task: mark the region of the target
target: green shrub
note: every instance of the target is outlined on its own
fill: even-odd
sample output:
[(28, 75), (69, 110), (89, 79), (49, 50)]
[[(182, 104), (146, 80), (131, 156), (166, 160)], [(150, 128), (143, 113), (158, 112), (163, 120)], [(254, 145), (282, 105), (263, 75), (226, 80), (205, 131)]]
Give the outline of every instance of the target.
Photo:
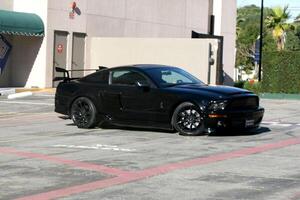
[(234, 87), (243, 88), (244, 88), (245, 81), (238, 81), (234, 82)]
[(244, 89), (251, 91), (257, 94), (261, 93), (262, 91), (262, 86), (261, 82), (257, 82), (251, 83), (247, 81), (247, 82), (244, 83)]
[(280, 52), (264, 52), (263, 57), (263, 66), (262, 83), (261, 88), (263, 92), (276, 93), (300, 93), (300, 51), (282, 51)]

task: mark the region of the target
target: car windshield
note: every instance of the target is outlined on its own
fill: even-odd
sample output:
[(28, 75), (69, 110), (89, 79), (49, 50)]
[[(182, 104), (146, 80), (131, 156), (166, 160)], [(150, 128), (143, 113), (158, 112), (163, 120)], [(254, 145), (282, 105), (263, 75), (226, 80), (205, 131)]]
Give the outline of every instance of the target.
[(191, 84), (201, 84), (205, 84), (187, 72), (179, 68), (171, 67), (166, 67), (160, 68), (162, 67), (158, 67), (156, 68), (150, 68), (145, 70), (148, 75), (161, 87), (169, 87), (178, 85)]

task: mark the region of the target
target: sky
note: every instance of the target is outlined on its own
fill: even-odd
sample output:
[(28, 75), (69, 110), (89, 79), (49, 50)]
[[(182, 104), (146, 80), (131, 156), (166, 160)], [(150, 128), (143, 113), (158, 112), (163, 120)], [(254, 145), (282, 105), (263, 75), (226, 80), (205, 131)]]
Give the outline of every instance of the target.
[[(279, 6), (284, 7), (285, 5), (289, 5), (289, 11), (292, 17), (291, 18), (292, 21), (299, 13), (300, 15), (300, 0), (264, 0), (264, 7), (272, 7)], [(242, 7), (242, 6), (254, 4), (260, 7), (261, 3), (261, 0), (237, 0), (237, 3), (238, 7)]]

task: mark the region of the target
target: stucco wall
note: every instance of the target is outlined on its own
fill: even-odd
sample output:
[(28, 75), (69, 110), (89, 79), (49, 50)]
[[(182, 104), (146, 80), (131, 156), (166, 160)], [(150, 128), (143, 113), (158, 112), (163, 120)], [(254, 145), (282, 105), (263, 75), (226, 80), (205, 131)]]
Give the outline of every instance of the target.
[(81, 14), (76, 16), (71, 21), (68, 16), (71, 9), (69, 0), (51, 0), (49, 3), (49, 29), (66, 30), (77, 32), (86, 32), (89, 36), (126, 37), (190, 37), (192, 29), (202, 33), (207, 33), (208, 28), (207, 24), (208, 22), (209, 0), (150, 0), (87, 0), (77, 0), (76, 2)]
[[(18, 54), (19, 58), (13, 55), (11, 56), (19, 59), (14, 61), (14, 65), (20, 67), (29, 63), (22, 63), (22, 61), (26, 60), (33, 63), (28, 79), (26, 82), (25, 87), (46, 87), (46, 72), (45, 68), (46, 64), (46, 41), (42, 38), (37, 38), (29, 40), (33, 43), (28, 46), (27, 51), (32, 51), (32, 54), (23, 54), (24, 58), (23, 59), (22, 54)], [(38, 0), (40, 1), (32, 0), (14, 0), (14, 11), (34, 13), (40, 16), (43, 21), (46, 30), (47, 24), (47, 6), (48, 0)], [(27, 38), (24, 38), (23, 43), (29, 41), (24, 41)], [(20, 49), (20, 51), (24, 51), (24, 49)], [(30, 47), (35, 47), (31, 50)], [(38, 49), (37, 53), (34, 52)], [(31, 58), (27, 57), (31, 55)], [(14, 45), (19, 45), (18, 43)], [(44, 36), (47, 37), (47, 35)]]
[[(73, 20), (68, 17), (71, 10), (69, 0), (49, 0), (48, 4), (47, 55), (47, 67), (46, 72), (48, 75), (46, 79), (47, 86), (52, 86), (53, 59), (54, 30), (60, 30), (69, 32), (67, 51), (67, 68), (70, 69), (72, 61), (72, 36), (73, 32), (81, 32), (87, 34), (87, 40), (93, 37), (136, 37), (141, 38), (145, 37), (150, 38), (191, 38), (191, 29), (203, 33), (207, 33), (208, 29), (208, 22), (209, 0), (143, 0), (88, 0), (78, 0), (76, 1), (80, 15), (76, 14)], [(90, 57), (86, 55), (85, 60), (85, 67), (89, 67)], [(91, 48), (87, 44), (85, 48), (87, 52)]]
[(0, 9), (7, 10), (12, 10), (13, 8), (13, 0), (1, 0), (0, 3)]
[(223, 67), (225, 73), (224, 82), (224, 83), (228, 85), (232, 85), (233, 83), (235, 64), (235, 50), (236, 28), (236, 8), (237, 10), (236, 0), (214, 0), (213, 4), (214, 4), (213, 14), (215, 15), (215, 34), (224, 36), (224, 41), (223, 62), (224, 66)]
[[(217, 51), (216, 47), (217, 41), (208, 39), (202, 40), (194, 39), (172, 38), (159, 38), (93, 38), (89, 41), (90, 45), (90, 52), (89, 56), (90, 62), (90, 68), (97, 68), (98, 65), (109, 67), (134, 64), (161, 64), (181, 67), (207, 83), (208, 77), (208, 58), (209, 50), (208, 46), (210, 43), (214, 46), (213, 50)], [(211, 83), (215, 84), (216, 78), (216, 67), (213, 65), (211, 72)]]
[(43, 86), (45, 80), (44, 67), (43, 61), (44, 63), (44, 55), (40, 55), (44, 50), (40, 48), (42, 48), (43, 38), (41, 37), (16, 36), (15, 36), (13, 36), (13, 48), (11, 52), (10, 59), (9, 68), (11, 73), (10, 78), (10, 85), (14, 87), (24, 87)]
[[(53, 57), (53, 34), (54, 30), (63, 30), (69, 32), (67, 51), (67, 66), (70, 70), (72, 53), (72, 32), (79, 32), (87, 33), (87, 41), (94, 37), (124, 37), (147, 38), (190, 38), (192, 30), (202, 33), (208, 33), (210, 20), (209, 19), (210, 14), (216, 15), (215, 34), (224, 36), (224, 64), (225, 78), (225, 83), (230, 84), (230, 76), (233, 77), (234, 61), (235, 33), (235, 14), (236, 4), (235, 0), (202, 0), (127, 0), (76, 0), (81, 15), (75, 15), (74, 19), (69, 19), (69, 13), (71, 10), (69, 0), (49, 0), (48, 28), (47, 69), (48, 74), (52, 73)], [(90, 67), (90, 56), (85, 56), (85, 67)], [(51, 77), (50, 75), (46, 84), (51, 85)], [(86, 48), (87, 54), (90, 47), (88, 42)]]
[[(45, 37), (41, 44), (38, 54), (35, 58), (33, 66), (26, 83), (26, 87), (38, 86), (39, 87), (52, 87), (53, 58), (54, 30), (69, 31), (67, 50), (67, 68), (70, 69), (72, 60), (72, 36), (73, 32), (81, 32), (87, 34), (87, 41), (94, 37), (159, 38), (190, 38), (192, 30), (202, 33), (208, 33), (209, 27), (209, 15), (213, 13), (216, 17), (215, 30), (215, 34), (224, 36), (224, 70), (229, 76), (233, 76), (234, 63), (235, 29), (235, 14), (236, 4), (235, 0), (148, 0), (76, 0), (78, 8), (73, 20), (69, 18), (70, 6), (71, 0), (1, 0), (0, 4), (0, 8), (5, 8), (16, 11), (36, 13), (41, 17), (45, 25)], [(85, 67), (90, 67), (90, 56), (85, 56)], [(22, 66), (22, 64), (15, 60), (16, 66)], [(85, 49), (89, 50), (89, 43), (87, 42)]]

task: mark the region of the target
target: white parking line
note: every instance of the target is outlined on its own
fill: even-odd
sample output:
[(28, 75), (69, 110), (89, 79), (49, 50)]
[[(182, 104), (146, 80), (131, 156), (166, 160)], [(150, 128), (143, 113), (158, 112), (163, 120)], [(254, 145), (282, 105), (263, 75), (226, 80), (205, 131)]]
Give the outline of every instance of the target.
[(104, 150), (121, 151), (125, 152), (129, 152), (136, 151), (136, 149), (120, 148), (118, 146), (114, 145), (108, 145), (98, 144), (90, 146), (76, 145), (63, 145), (60, 144), (56, 145), (52, 145), (52, 147), (67, 148), (83, 149), (87, 149)]
[(43, 105), (52, 106), (55, 104), (51, 103), (40, 103), (28, 102), (14, 101), (0, 101), (0, 103), (15, 104), (19, 104), (34, 105)]
[(288, 127), (292, 126), (292, 124), (273, 124), (276, 126)]
[(277, 122), (275, 121), (276, 122), (267, 121), (263, 121), (262, 124), (264, 124), (276, 126), (289, 127), (293, 125), (294, 124), (284, 123)]
[(274, 121), (262, 121), (262, 123), (271, 124), (276, 123), (280, 123), (277, 121), (278, 122)]

